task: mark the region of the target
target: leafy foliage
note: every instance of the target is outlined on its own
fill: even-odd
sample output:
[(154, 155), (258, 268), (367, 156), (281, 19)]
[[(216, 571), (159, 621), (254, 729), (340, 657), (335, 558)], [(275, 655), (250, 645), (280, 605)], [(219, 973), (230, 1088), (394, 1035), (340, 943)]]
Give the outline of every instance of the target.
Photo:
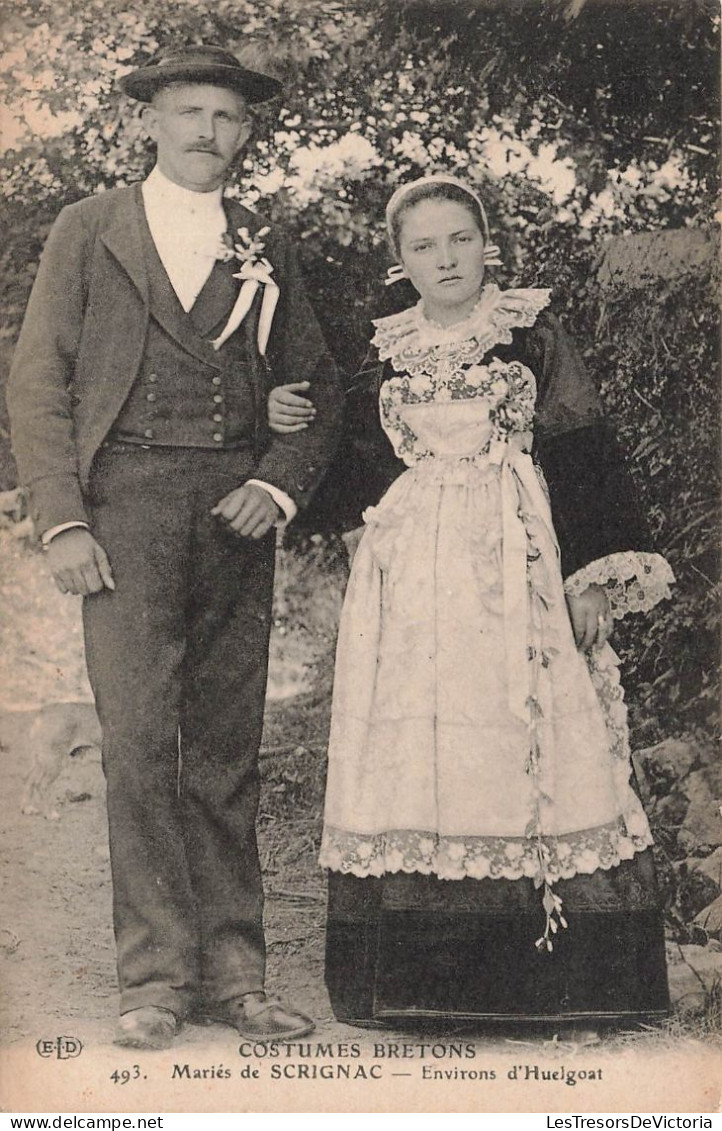
[(719, 460), (716, 425), (720, 417), (719, 362), (719, 325), (716, 301), (717, 289), (710, 278), (687, 276), (674, 288), (661, 281), (653, 288), (622, 293), (599, 320), (593, 359), (603, 396), (618, 425), (620, 437), (631, 461), (658, 547), (670, 561), (677, 579), (673, 601), (663, 605), (648, 619), (622, 634), (623, 645), (634, 666), (636, 707), (662, 727), (645, 735), (652, 739), (714, 718), (717, 706), (717, 669), (720, 597), (719, 572)]
[[(251, 61), (259, 59), (286, 80), (286, 104), (259, 112), (254, 143), (239, 166), (232, 193), (292, 230), (299, 240), (319, 311), (334, 352), (350, 369), (363, 352), (387, 260), (383, 228), (383, 204), (397, 181), (437, 169), (456, 172), (481, 186), (506, 268), (497, 273), (501, 284), (552, 285), (568, 327), (582, 343), (635, 468), (661, 549), (668, 551), (679, 580), (675, 599), (624, 643), (647, 718), (709, 721), (716, 659), (714, 518), (718, 484), (713, 422), (717, 409), (716, 302), (711, 279), (699, 276), (609, 298), (600, 292), (593, 272), (603, 240), (628, 233), (707, 226), (714, 222), (717, 190), (718, 12), (714, 0), (504, 0), (143, 0), (4, 0), (5, 53), (0, 60), (0, 92), (7, 102), (3, 166), (6, 198), (2, 306), (6, 346), (14, 339), (47, 228), (63, 203), (143, 176), (151, 159), (136, 108), (117, 92), (116, 79), (171, 41), (220, 42)], [(0, 473), (8, 487), (12, 476), (5, 457)]]

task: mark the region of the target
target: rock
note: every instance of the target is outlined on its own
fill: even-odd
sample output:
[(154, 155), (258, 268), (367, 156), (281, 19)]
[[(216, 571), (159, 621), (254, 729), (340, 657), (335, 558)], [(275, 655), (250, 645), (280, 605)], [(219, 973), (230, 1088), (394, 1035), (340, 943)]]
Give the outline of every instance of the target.
[(676, 900), (682, 920), (688, 924), (700, 912), (721, 894), (720, 884), (716, 882), (712, 876), (708, 876), (696, 866), (699, 862), (695, 858), (691, 858), (674, 866), (677, 873), (677, 885)]
[(20, 946), (21, 940), (14, 932), (7, 928), (0, 928), (0, 951), (8, 955), (14, 954)]
[(662, 279), (669, 283), (693, 275), (697, 277), (718, 271), (718, 239), (712, 229), (696, 228), (670, 229), (615, 237), (604, 243), (598, 270), (598, 281), (604, 291), (613, 291), (652, 286)]
[(698, 772), (700, 776), (707, 784), (710, 790), (718, 801), (722, 803), (722, 763), (719, 758), (708, 762), (704, 762)]
[(670, 944), (667, 951), (669, 986), (673, 1005), (681, 1012), (697, 1011), (714, 992), (716, 985), (722, 977), (722, 952), (714, 948), (695, 945), (676, 945)]
[(719, 890), (717, 894), (722, 893), (722, 847), (718, 847), (710, 855), (705, 858), (700, 859), (695, 857), (690, 857), (686, 862), (689, 868), (693, 870), (701, 873), (715, 882)]
[(705, 855), (704, 846), (716, 847), (722, 845), (722, 817), (720, 813), (719, 791), (711, 789), (718, 785), (719, 772), (717, 767), (707, 767), (691, 774), (685, 783), (685, 791), (689, 804), (678, 835), (678, 842), (682, 850), (688, 854)]
[(720, 758), (718, 744), (714, 741), (701, 744), (699, 748), (700, 758), (700, 764), (704, 767), (708, 766), (720, 769)]
[(694, 924), (704, 929), (709, 936), (722, 941), (722, 893), (707, 906), (702, 909), (694, 918)]
[(93, 700), (85, 665), (81, 608), (82, 598), (60, 594), (51, 577), (45, 556), (29, 549), (26, 543), (13, 537), (10, 531), (0, 528), (0, 604), (2, 611), (0, 626), (0, 711), (22, 712), (56, 702)]
[(36, 535), (35, 526), (32, 518), (29, 516), (13, 524), (10, 530), (12, 536), (17, 539), (25, 539), (32, 541), (36, 541)]
[(688, 808), (688, 801), (682, 794), (675, 792), (663, 798), (654, 806), (650, 808), (650, 817), (655, 828), (662, 828), (672, 831), (674, 835), (683, 824)]
[(27, 497), (25, 491), (19, 487), (12, 490), (0, 492), (0, 514), (6, 516), (14, 522), (20, 521), (25, 515), (27, 507)]
[(634, 755), (634, 764), (638, 774), (643, 791), (651, 797), (665, 797), (675, 790), (700, 760), (700, 751), (696, 743), (692, 740), (669, 738), (653, 746), (637, 751)]

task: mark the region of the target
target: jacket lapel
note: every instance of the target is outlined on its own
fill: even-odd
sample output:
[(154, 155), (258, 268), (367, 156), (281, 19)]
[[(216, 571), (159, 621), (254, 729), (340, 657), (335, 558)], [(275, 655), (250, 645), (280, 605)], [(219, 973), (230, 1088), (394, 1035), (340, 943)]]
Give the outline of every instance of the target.
[(225, 324), (238, 296), (241, 283), (232, 276), (239, 269), (240, 265), (237, 260), (225, 263), (217, 261), (189, 313), (190, 318), (198, 334), (205, 338), (216, 336), (214, 331), (220, 332)]
[(156, 321), (191, 354), (207, 364), (220, 368), (220, 362), (210, 343), (203, 340), (197, 332), (174, 292), (156, 249), (147, 223), (140, 182), (123, 203), (111, 226), (101, 236), (102, 241), (126, 273), (141, 295), (146, 306)]
[[(128, 276), (155, 320), (190, 353), (205, 363), (220, 368), (221, 362), (208, 339), (214, 331), (220, 331), (232, 309), (240, 288), (240, 282), (232, 276), (240, 267), (236, 260), (216, 263), (190, 313), (186, 313), (173, 289), (156, 249), (146, 219), (140, 182), (124, 200), (112, 223), (101, 235), (102, 241)], [(235, 239), (238, 227), (246, 226), (252, 233), (262, 225), (258, 217), (233, 201), (225, 199), (224, 204), (229, 223), (229, 234)], [(255, 330), (258, 318), (258, 296), (238, 333)]]
[[(235, 258), (227, 262), (218, 261), (192, 307), (190, 315), (197, 330), (204, 337), (214, 336), (222, 330), (235, 303), (242, 284), (234, 276), (240, 269), (241, 263)], [(227, 220), (227, 232), (233, 244), (238, 242), (238, 228), (245, 227), (252, 234), (263, 225), (259, 218), (231, 199), (225, 197), (222, 201)], [(261, 296), (259, 291), (244, 322), (244, 328), (257, 327)]]
[[(217, 262), (194, 304), (190, 313), (193, 323), (202, 336), (207, 337), (220, 332), (225, 324), (239, 294), (241, 282), (233, 276), (240, 270), (241, 263), (235, 258), (227, 262)], [(244, 227), (252, 234), (264, 225), (258, 217), (233, 200), (224, 197), (223, 204), (227, 219), (227, 232), (233, 244), (238, 242), (238, 229)], [(257, 326), (261, 297), (259, 291), (239, 333)]]
[[(246, 355), (250, 362), (250, 370), (257, 413), (262, 426), (266, 427), (267, 400), (269, 389), (267, 362), (262, 359), (257, 351), (258, 329), (263, 293), (262, 287), (256, 294), (250, 309), (243, 322), (227, 344), (231, 344), (235, 335), (244, 336)], [(266, 222), (231, 198), (223, 198), (223, 204), (228, 220), (227, 230), (233, 244), (238, 243), (238, 229), (246, 228), (252, 237)], [(240, 263), (235, 259), (228, 265), (231, 275), (240, 268)], [(234, 287), (234, 302), (241, 285), (239, 280), (233, 279)]]
[(112, 223), (99, 237), (126, 273), (143, 298), (144, 304), (148, 304), (149, 291), (144, 243), (144, 236), (141, 225), (141, 219), (144, 215), (142, 205), (141, 184), (133, 185), (133, 192), (121, 199)]

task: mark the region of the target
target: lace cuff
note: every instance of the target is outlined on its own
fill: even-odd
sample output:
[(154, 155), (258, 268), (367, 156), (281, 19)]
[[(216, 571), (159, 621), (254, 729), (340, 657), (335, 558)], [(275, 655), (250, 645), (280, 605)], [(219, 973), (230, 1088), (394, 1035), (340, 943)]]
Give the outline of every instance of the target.
[(671, 596), (669, 587), (675, 580), (671, 567), (661, 555), (647, 552), (625, 551), (613, 553), (589, 563), (566, 579), (564, 583), (565, 592), (572, 595), (580, 595), (590, 584), (597, 584), (605, 589), (613, 617), (620, 619), (629, 613), (649, 610), (662, 600)]

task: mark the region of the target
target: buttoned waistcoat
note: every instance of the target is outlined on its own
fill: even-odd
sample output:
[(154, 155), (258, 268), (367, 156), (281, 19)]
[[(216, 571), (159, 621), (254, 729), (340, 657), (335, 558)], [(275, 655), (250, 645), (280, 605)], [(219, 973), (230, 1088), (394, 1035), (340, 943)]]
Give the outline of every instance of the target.
[[(250, 316), (213, 357), (214, 364), (199, 357), (207, 351), (207, 343), (219, 335), (226, 324), (238, 293), (238, 282), (233, 276), (238, 262), (216, 262), (189, 312), (185, 311), (172, 286), (145, 221), (141, 225), (149, 288), (150, 315), (139, 373), (112, 427), (111, 438), (158, 446), (244, 449), (238, 472), (247, 474), (256, 443), (255, 412), (257, 396), (265, 388), (264, 360), (259, 356), (256, 343), (256, 309), (260, 303), (259, 295)], [(195, 344), (195, 352), (190, 352), (183, 343), (187, 340)]]
[[(154, 318), (194, 359), (222, 371), (228, 343), (217, 352), (192, 323), (153, 298), (144, 246), (145, 222), (140, 185), (108, 191), (63, 209), (48, 237), (14, 357), (7, 391), (13, 446), (21, 482), (29, 488), (39, 531), (73, 519), (86, 520), (84, 499), (94, 456), (112, 428), (142, 368), (150, 318)], [(292, 248), (279, 230), (273, 226), (265, 238), (265, 253), (281, 291), (265, 361), (255, 347), (259, 295), (239, 331), (249, 343), (250, 374), (253, 385), (255, 458), (252, 476), (280, 488), (301, 508), (308, 502), (331, 458), (340, 430), (341, 398), (336, 369), (310, 305)], [(317, 414), (313, 428), (290, 436), (272, 435), (267, 426), (267, 396), (272, 384), (309, 380)], [(268, 222), (232, 201), (224, 201), (232, 235), (241, 226), (255, 233)], [(235, 293), (234, 263), (226, 264), (225, 285)]]

